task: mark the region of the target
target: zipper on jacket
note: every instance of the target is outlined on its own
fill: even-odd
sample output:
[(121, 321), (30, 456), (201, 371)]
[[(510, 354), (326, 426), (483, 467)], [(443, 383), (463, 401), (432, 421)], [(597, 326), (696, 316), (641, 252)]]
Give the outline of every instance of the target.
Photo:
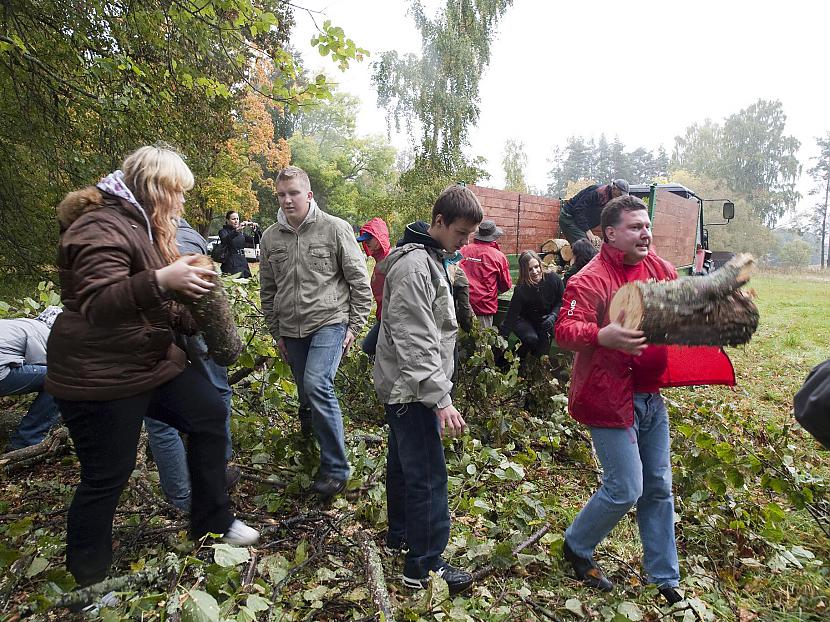
[(295, 297), (294, 303), (295, 307), (295, 319), (297, 320), (298, 336), (299, 337), (303, 336), (301, 334), (298, 310), (299, 286), (298, 264), (301, 260), (300, 247), (300, 240), (299, 229), (295, 233), (297, 240), (297, 260), (294, 265)]

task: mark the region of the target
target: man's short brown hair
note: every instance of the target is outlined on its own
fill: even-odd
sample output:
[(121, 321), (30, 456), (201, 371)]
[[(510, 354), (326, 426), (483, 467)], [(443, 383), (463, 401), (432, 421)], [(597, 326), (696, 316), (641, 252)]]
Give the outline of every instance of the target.
[(278, 182), (286, 180), (298, 179), (304, 185), (307, 190), (311, 190), (310, 180), (307, 173), (301, 168), (294, 166), (289, 166), (280, 170), (276, 181)]
[(432, 224), (435, 224), (437, 216), (441, 215), (444, 226), (448, 226), (453, 222), (460, 219), (476, 224), (480, 223), (484, 217), (483, 211), (477, 196), (466, 186), (455, 184), (444, 189), (434, 204), (432, 212)]
[(641, 210), (647, 210), (648, 206), (640, 199), (634, 196), (628, 195), (622, 195), (608, 202), (602, 210), (600, 222), (603, 240), (607, 241), (605, 231), (607, 227), (615, 227), (620, 223), (622, 216), (622, 212), (629, 212)]

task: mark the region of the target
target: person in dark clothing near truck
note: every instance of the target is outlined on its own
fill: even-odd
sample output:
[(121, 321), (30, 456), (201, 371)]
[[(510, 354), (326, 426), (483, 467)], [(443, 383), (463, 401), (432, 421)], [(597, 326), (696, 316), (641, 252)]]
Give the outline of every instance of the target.
[(599, 225), (601, 213), (605, 205), (611, 200), (620, 196), (629, 194), (629, 183), (623, 179), (615, 179), (610, 184), (600, 185), (592, 185), (584, 189), (571, 198), (563, 202), (560, 211), (559, 219), (560, 231), (572, 246), (579, 239), (587, 238), (592, 241), (596, 237), (591, 230)]
[[(244, 278), (251, 278), (251, 273), (244, 252), (246, 245), (254, 245), (258, 243), (261, 235), (257, 223), (250, 221), (241, 221), (238, 212), (231, 210), (226, 213), (226, 223), (219, 233), (220, 242), (223, 246), (224, 258), (221, 263), (221, 270), (223, 274), (239, 274)], [(251, 234), (245, 234), (244, 227), (251, 227)]]
[(567, 285), (569, 279), (585, 267), (598, 253), (598, 249), (586, 238), (577, 240), (572, 246), (573, 261), (564, 273), (562, 277), (564, 284)]
[(539, 356), (547, 354), (550, 348), (553, 329), (561, 305), (564, 286), (559, 276), (553, 272), (545, 272), (540, 256), (531, 249), (522, 253), (519, 258), (519, 281), (514, 291), (506, 317), (500, 328), (501, 335), (508, 337), (511, 332), (517, 336), (521, 343), (517, 353), (523, 361), (529, 353)]

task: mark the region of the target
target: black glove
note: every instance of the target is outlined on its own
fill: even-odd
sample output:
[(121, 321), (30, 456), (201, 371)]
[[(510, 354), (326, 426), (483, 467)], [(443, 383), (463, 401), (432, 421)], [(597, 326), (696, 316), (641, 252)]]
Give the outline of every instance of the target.
[(546, 332), (550, 332), (553, 330), (557, 315), (554, 312), (543, 317), (542, 322), (542, 327)]

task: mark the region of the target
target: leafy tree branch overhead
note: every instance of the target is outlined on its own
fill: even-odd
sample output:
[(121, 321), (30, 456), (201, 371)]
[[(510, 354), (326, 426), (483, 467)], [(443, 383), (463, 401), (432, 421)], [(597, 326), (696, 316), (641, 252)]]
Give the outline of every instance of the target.
[[(196, 2), (189, 0), (117, 2), (48, 0), (44, 2), (25, 1), (6, 6), (0, 16), (0, 134), (1, 138), (0, 203), (28, 214), (23, 224), (5, 208), (0, 223), (13, 243), (0, 250), (0, 256), (21, 271), (38, 273), (55, 240), (52, 209), (69, 188), (88, 183), (118, 164), (125, 153), (138, 145), (162, 139), (184, 152), (198, 179), (221, 178), (233, 181), (240, 162), (230, 163), (226, 151), (229, 140), (239, 149), (239, 131), (254, 128), (249, 118), (253, 103), (243, 101), (251, 92), (264, 101), (255, 105), (285, 110), (330, 97), (331, 85), (323, 74), (308, 78), (287, 43), (294, 21), (293, 6), (280, 0), (240, 0)], [(314, 39), (314, 46), (344, 67), (366, 55), (340, 28), (324, 21)], [(205, 229), (211, 217), (210, 193), (201, 185), (196, 188), (187, 211)], [(256, 150), (261, 139), (253, 137), (251, 157), (273, 164), (282, 158)], [(269, 80), (260, 79), (258, 63), (269, 65)], [(226, 196), (241, 196), (250, 191), (243, 188)]]

